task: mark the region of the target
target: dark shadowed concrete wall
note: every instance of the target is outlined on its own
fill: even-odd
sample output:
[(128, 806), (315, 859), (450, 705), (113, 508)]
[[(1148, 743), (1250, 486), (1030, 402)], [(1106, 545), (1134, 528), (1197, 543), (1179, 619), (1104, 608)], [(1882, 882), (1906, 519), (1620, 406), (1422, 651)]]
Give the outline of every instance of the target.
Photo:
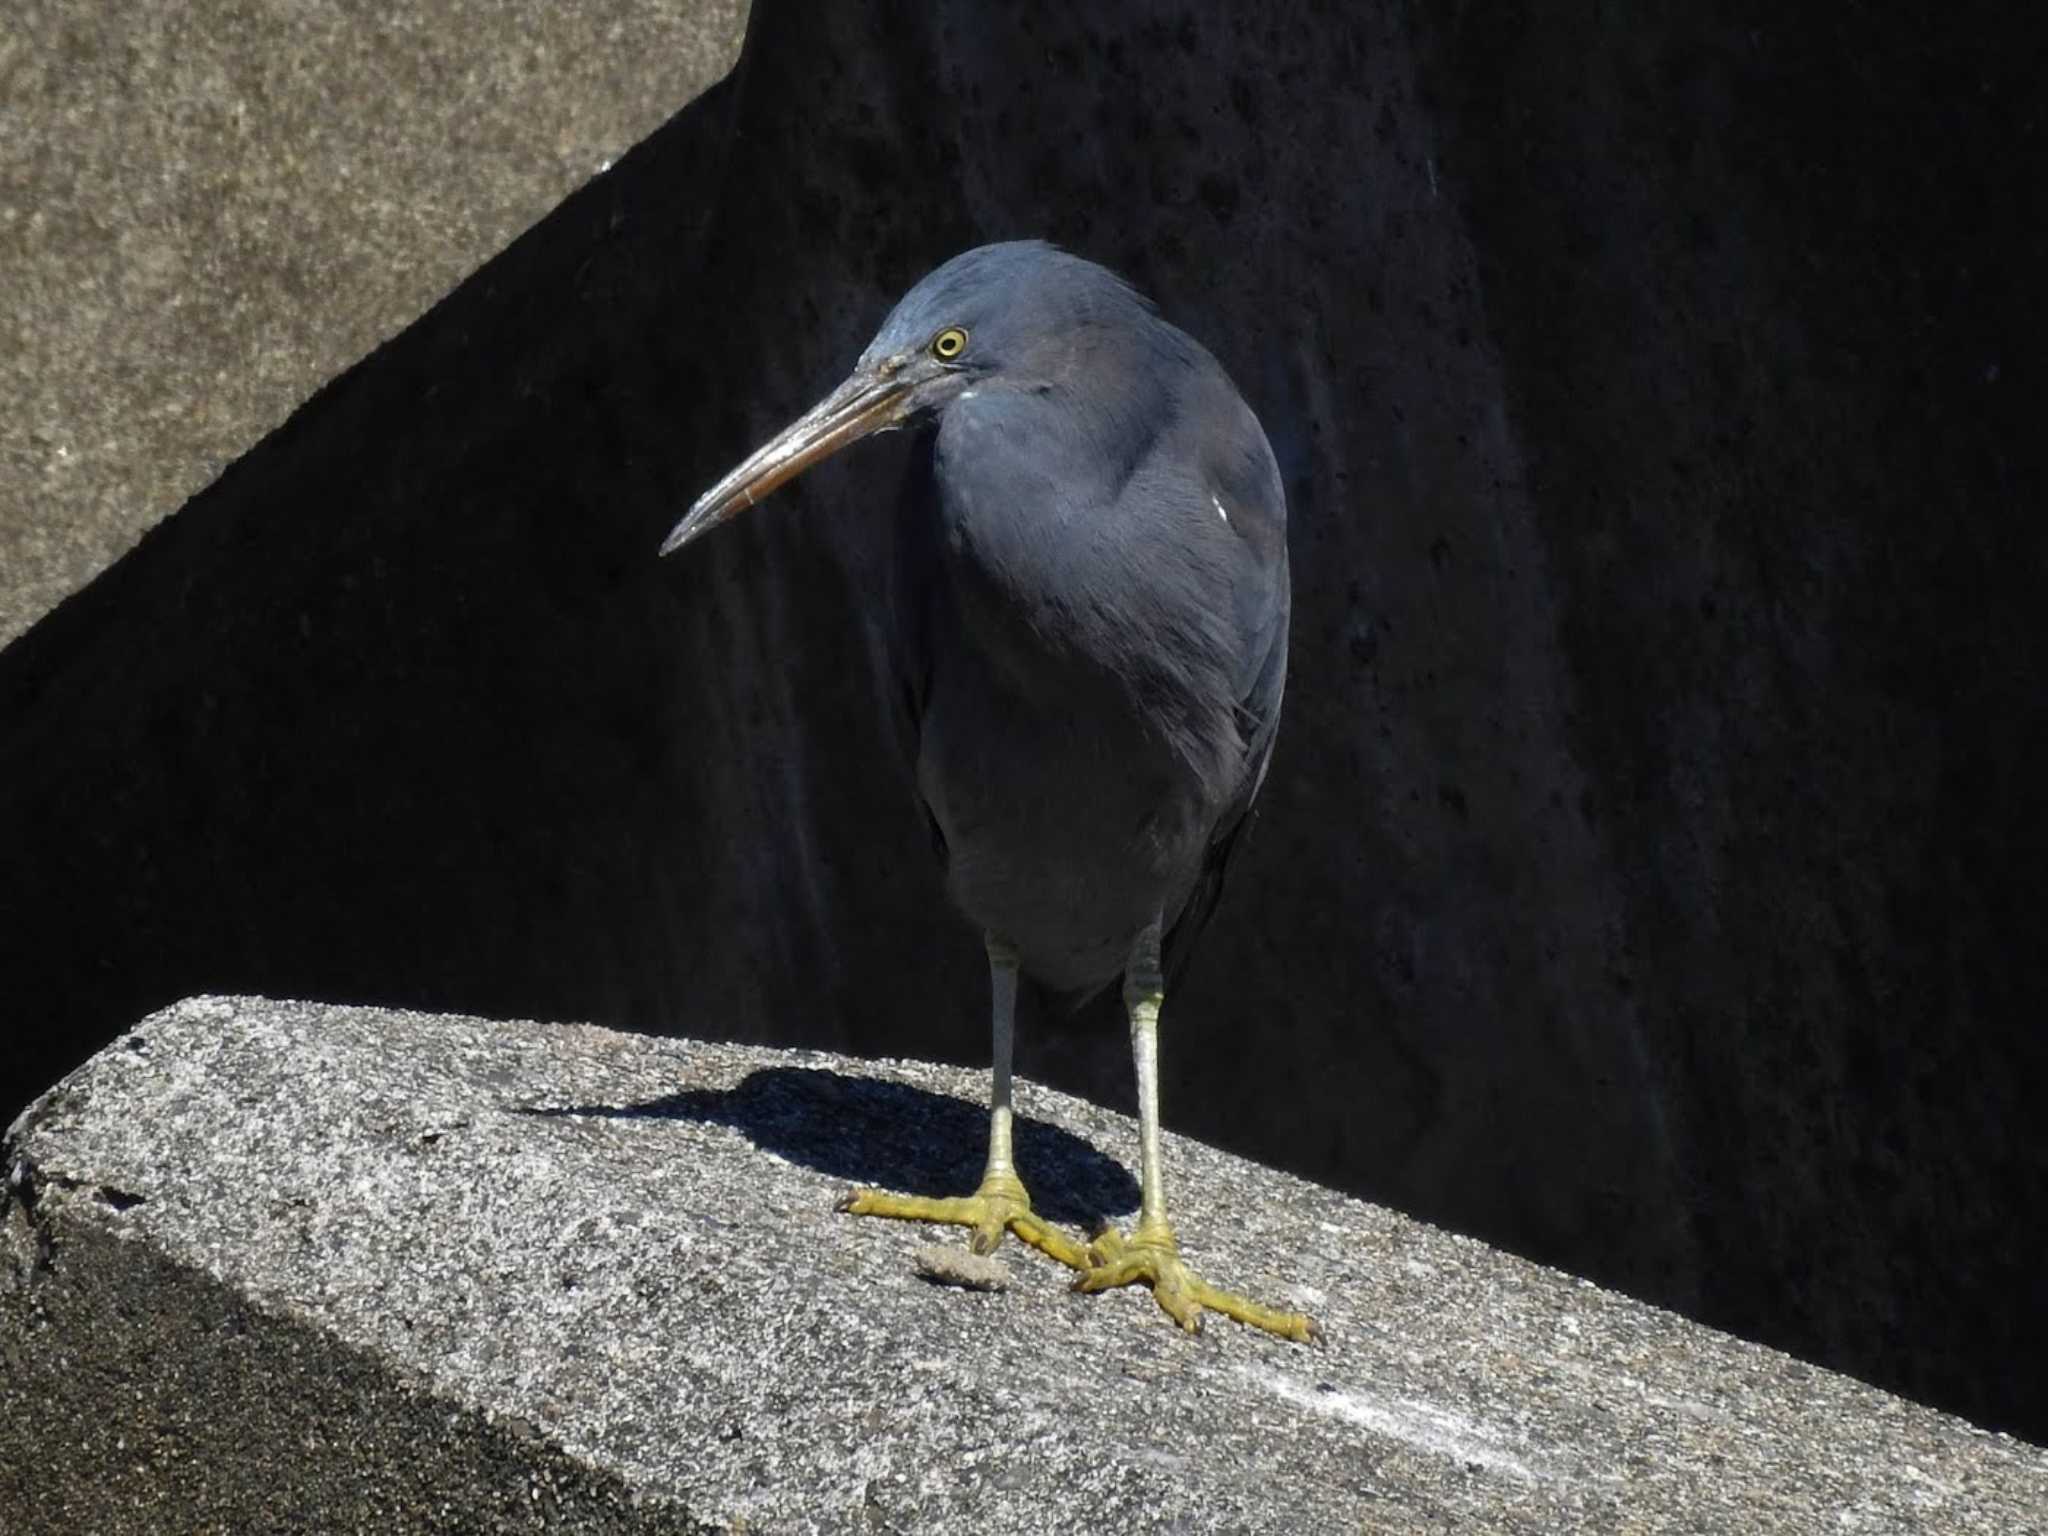
[[(905, 443), (874, 444), (665, 566), (651, 549), (693, 491), (835, 380), (903, 286), (959, 247), (1042, 233), (1125, 270), (1223, 358), (1268, 423), (1289, 485), (1297, 596), (1289, 711), (1260, 822), (1168, 1030), (1165, 1099), (1172, 1124), (1979, 1416), (2048, 1433), (2041, 1247), (2048, 1157), (2029, 1110), (2048, 1090), (2033, 923), (2043, 879), (2039, 445), (2019, 402), (2039, 394), (2031, 275), (2046, 253), (2017, 164), (2040, 159), (2033, 77), (1996, 25), (1929, 52), (1918, 33), (1685, 14), (1407, 17), (1397, 8), (1158, 7), (1109, 22), (966, 4), (884, 12), (761, 3), (740, 70), (294, 418), (100, 580), (0, 656), (0, 843), (11, 852), (0, 951), (32, 1087), (154, 1004), (196, 990), (307, 994), (972, 1060), (986, 1052), (979, 946), (948, 913), (880, 718), (879, 650), (865, 617)], [(1104, 1010), (1031, 1021), (1025, 1069), (1124, 1100), (1123, 1032)]]

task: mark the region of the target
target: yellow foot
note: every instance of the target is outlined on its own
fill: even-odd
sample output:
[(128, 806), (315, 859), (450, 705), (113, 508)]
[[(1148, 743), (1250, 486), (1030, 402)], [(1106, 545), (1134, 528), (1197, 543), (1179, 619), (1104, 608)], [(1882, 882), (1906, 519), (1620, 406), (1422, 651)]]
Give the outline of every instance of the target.
[(974, 1195), (962, 1197), (929, 1197), (898, 1195), (866, 1189), (855, 1189), (842, 1199), (837, 1209), (847, 1213), (963, 1225), (974, 1229), (969, 1248), (978, 1255), (992, 1254), (1006, 1230), (1040, 1251), (1077, 1271), (1089, 1268), (1088, 1249), (1037, 1216), (1031, 1209), (1027, 1192), (1015, 1174), (986, 1175)]
[(1248, 1325), (1303, 1344), (1320, 1336), (1319, 1327), (1305, 1315), (1280, 1311), (1215, 1288), (1189, 1273), (1179, 1258), (1174, 1234), (1164, 1223), (1150, 1227), (1141, 1223), (1128, 1240), (1108, 1226), (1097, 1233), (1089, 1250), (1090, 1262), (1073, 1284), (1074, 1291), (1095, 1292), (1140, 1283), (1149, 1284), (1159, 1305), (1187, 1332), (1201, 1332), (1203, 1310), (1220, 1312)]

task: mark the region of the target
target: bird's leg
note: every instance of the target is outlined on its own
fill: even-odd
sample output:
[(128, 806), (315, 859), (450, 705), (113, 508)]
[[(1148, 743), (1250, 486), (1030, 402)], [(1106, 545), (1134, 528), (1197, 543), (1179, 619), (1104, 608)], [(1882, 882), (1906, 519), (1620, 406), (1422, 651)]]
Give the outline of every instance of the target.
[(991, 934), (986, 939), (991, 975), (993, 1055), (989, 1147), (984, 1173), (975, 1194), (963, 1197), (906, 1196), (864, 1189), (853, 1190), (839, 1205), (848, 1213), (957, 1224), (972, 1227), (971, 1251), (983, 1255), (993, 1252), (1007, 1229), (1025, 1242), (1077, 1271), (1088, 1267), (1087, 1249), (1036, 1215), (1012, 1161), (1012, 1061), (1019, 968), (1016, 948)]
[(1093, 1292), (1141, 1282), (1150, 1285), (1160, 1306), (1188, 1332), (1200, 1332), (1203, 1310), (1213, 1310), (1282, 1337), (1306, 1342), (1317, 1334), (1314, 1323), (1303, 1315), (1277, 1310), (1213, 1287), (1190, 1273), (1179, 1258), (1177, 1242), (1166, 1215), (1158, 1092), (1158, 1029), (1164, 986), (1160, 963), (1160, 926), (1156, 920), (1139, 935), (1127, 959), (1124, 994), (1130, 1021), (1139, 1106), (1141, 1146), (1141, 1203), (1138, 1223), (1127, 1239), (1108, 1225), (1097, 1233), (1089, 1251), (1090, 1262), (1073, 1284), (1077, 1291)]

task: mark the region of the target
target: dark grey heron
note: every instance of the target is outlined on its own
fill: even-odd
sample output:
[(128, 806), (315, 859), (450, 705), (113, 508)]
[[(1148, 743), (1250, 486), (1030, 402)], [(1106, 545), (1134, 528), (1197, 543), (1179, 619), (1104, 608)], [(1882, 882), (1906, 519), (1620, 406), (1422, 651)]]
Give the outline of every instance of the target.
[[(1284, 689), (1290, 597), (1282, 482), (1261, 426), (1215, 359), (1112, 272), (1038, 241), (971, 249), (930, 273), (899, 302), (844, 384), (703, 494), (661, 546), (673, 552), (863, 435), (911, 424), (932, 429), (899, 514), (889, 621), (916, 783), (943, 857), (951, 897), (984, 934), (994, 999), (991, 1125), (985, 1175), (973, 1196), (936, 1199), (857, 1189), (841, 1208), (859, 1214), (969, 1225), (975, 1253), (991, 1253), (1006, 1230), (1080, 1273), (1074, 1288), (1090, 1292), (1144, 1281), (1170, 1316), (1193, 1332), (1207, 1308), (1292, 1339), (1311, 1337), (1310, 1320), (1218, 1290), (1188, 1272), (1167, 1219), (1158, 1104), (1157, 1038), (1166, 979), (1215, 904), (1226, 864), (1270, 762)], [(1105, 1228), (1086, 1247), (1036, 1216), (1011, 1160), (1011, 1040), (1020, 970), (1059, 992), (1086, 993), (1121, 976), (1133, 1043), (1141, 1128), (1141, 1211), (1128, 1238)]]

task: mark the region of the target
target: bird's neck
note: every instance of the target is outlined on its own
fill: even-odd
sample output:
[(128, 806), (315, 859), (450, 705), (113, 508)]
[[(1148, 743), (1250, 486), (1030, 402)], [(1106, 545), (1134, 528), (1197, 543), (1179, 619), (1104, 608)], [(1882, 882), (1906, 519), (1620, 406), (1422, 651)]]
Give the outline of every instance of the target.
[(1053, 652), (1089, 644), (1089, 608), (1118, 577), (1103, 566), (1117, 557), (1108, 527), (1136, 450), (1128, 433), (1120, 443), (1111, 423), (1072, 409), (1056, 390), (1009, 389), (965, 396), (949, 410), (934, 444), (934, 505), (942, 562), (963, 603), (968, 626), (996, 646), (1025, 642)]

